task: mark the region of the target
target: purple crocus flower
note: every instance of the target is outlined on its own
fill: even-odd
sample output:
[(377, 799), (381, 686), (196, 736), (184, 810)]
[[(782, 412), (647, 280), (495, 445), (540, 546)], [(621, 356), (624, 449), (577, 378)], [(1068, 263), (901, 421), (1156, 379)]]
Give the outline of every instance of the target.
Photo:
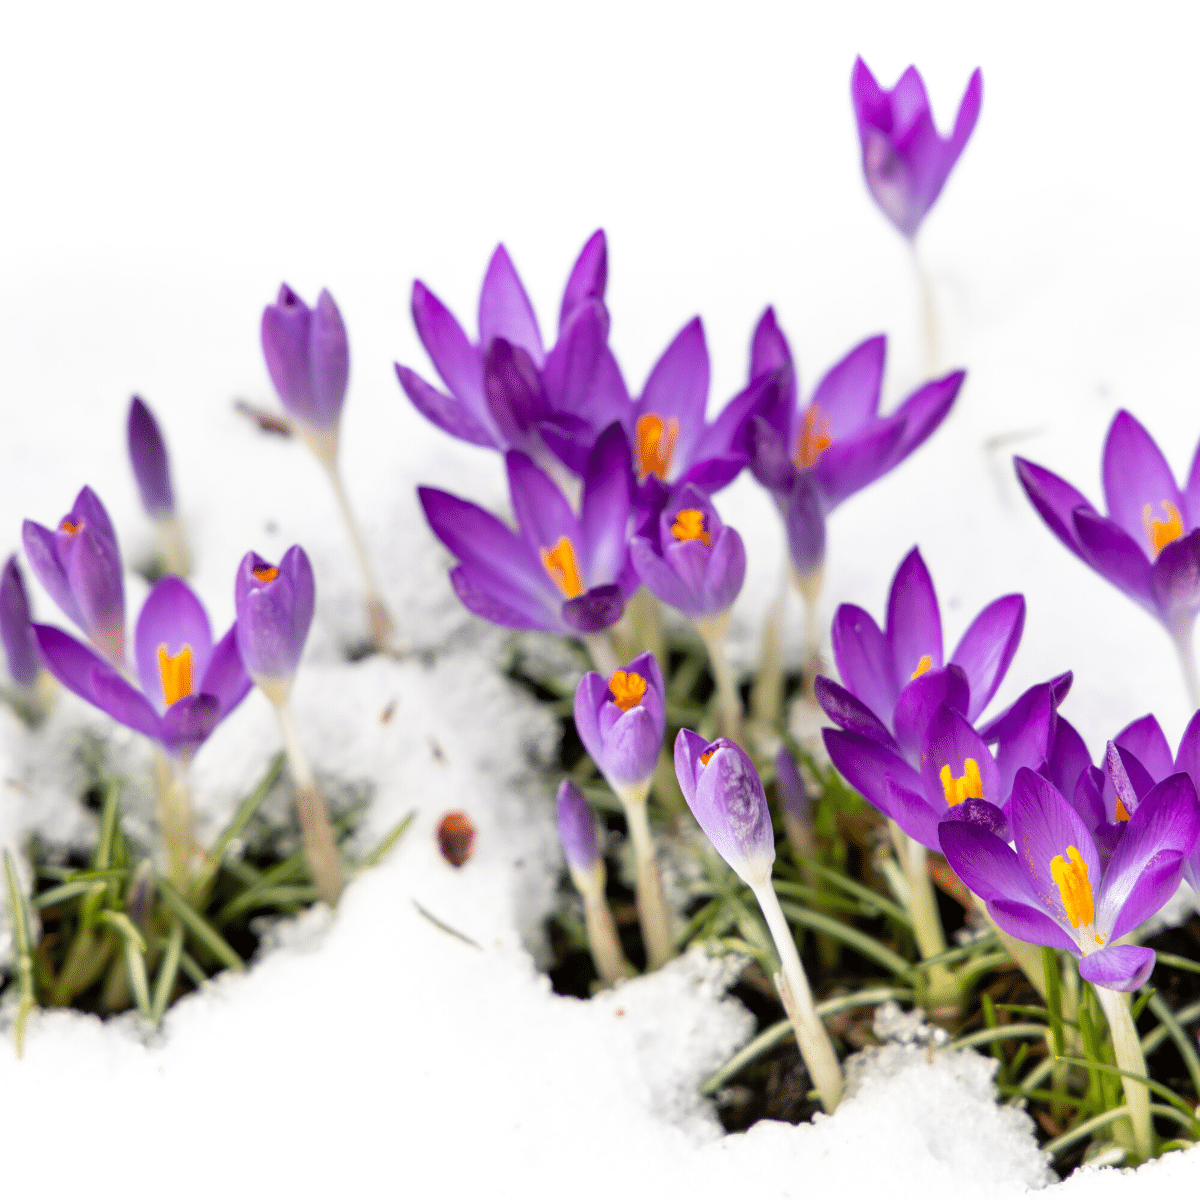
[(139, 396), (132, 397), (127, 422), (127, 439), (132, 468), (144, 508), (155, 519), (168, 518), (174, 514), (175, 501), (170, 475), (168, 452), (159, 426), (151, 410)]
[(111, 664), (66, 633), (52, 626), (35, 625), (33, 629), (41, 655), (49, 671), (67, 688), (120, 723), (151, 738), (177, 757), (187, 759), (245, 696), (251, 684), (240, 659), (233, 626), (214, 646), (209, 621), (202, 604), (184, 581), (170, 576), (159, 581), (149, 594), (138, 618), (134, 641), (138, 687), (118, 673)]
[(1156, 785), (1131, 816), (1123, 837), (1106, 865), (1084, 820), (1048, 780), (1027, 769), (1018, 772), (1008, 812), (1016, 849), (985, 827), (967, 822), (947, 822), (941, 826), (941, 846), (951, 866), (968, 887), (987, 902), (989, 911), (1000, 928), (1023, 941), (1068, 950), (1078, 958), (1082, 978), (1115, 991), (1134, 991), (1144, 983), (1154, 966), (1153, 949), (1114, 943), (1157, 912), (1177, 888), (1186, 861), (1200, 833), (1200, 808), (1192, 781), (1181, 772)]
[(336, 304), (327, 290), (322, 290), (312, 310), (286, 283), (281, 285), (275, 304), (265, 307), (261, 323), (261, 339), (266, 365), (281, 401), (319, 457), (336, 445), (337, 431), (349, 377), (349, 354), (345, 326)]
[(605, 235), (600, 229), (585, 243), (564, 289), (556, 344), (547, 352), (530, 301), (503, 244), (496, 248), (485, 275), (479, 301), (479, 340), (472, 343), (454, 316), (421, 281), (413, 283), (412, 312), (417, 332), (448, 392), (439, 391), (406, 366), (395, 365), (400, 384), (419, 412), (450, 435), (473, 444), (505, 451), (518, 450), (547, 466), (547, 448), (572, 470), (582, 474), (591, 448), (607, 425), (624, 419), (628, 396), (607, 342), (609, 321), (603, 301), (607, 276), (607, 255)]
[(283, 703), (290, 691), (312, 621), (315, 599), (315, 583), (310, 561), (301, 546), (295, 545), (287, 550), (276, 567), (252, 551), (246, 554), (239, 565), (235, 581), (236, 637), (241, 658), (250, 677), (276, 705)]
[[(1052, 750), (1057, 698), (1054, 685), (1048, 682), (1030, 689), (990, 726), (978, 732), (961, 711), (942, 702), (929, 714), (916, 763), (909, 763), (881, 724), (847, 723), (845, 730), (823, 729), (825, 747), (836, 769), (877, 809), (928, 849), (939, 850), (939, 824), (948, 819), (975, 820), (1001, 834), (1005, 829), (1005, 813), (1015, 777), (1022, 767), (1043, 768)], [(989, 747), (989, 739), (997, 742), (994, 753)]]
[(949, 174), (961, 154), (976, 125), (982, 101), (982, 75), (977, 68), (970, 78), (950, 138), (942, 138), (936, 129), (921, 75), (910, 65), (890, 91), (883, 91), (861, 58), (857, 59), (852, 73), (851, 93), (862, 149), (863, 167), (867, 185), (881, 209), (903, 235), (911, 240), (940, 193)]
[(645, 586), (659, 599), (698, 622), (728, 612), (741, 589), (745, 576), (746, 558), (744, 545), (736, 530), (724, 525), (707, 494), (689, 482), (673, 492), (658, 517), (649, 523), (642, 534), (631, 539), (629, 551), (632, 563)]
[(1066, 547), (1162, 622), (1177, 643), (1188, 638), (1200, 604), (1200, 446), (1184, 489), (1180, 490), (1162, 453), (1143, 426), (1123, 409), (1115, 416), (1106, 439), (1103, 457), (1103, 485), (1109, 516), (1102, 516), (1076, 488), (1042, 467), (1017, 457), (1013, 460), (1022, 485), (1044, 522)]
[(711, 743), (692, 731), (682, 728), (677, 737), (674, 749), (675, 768), (681, 790), (700, 827), (729, 866), (751, 887), (760, 887), (769, 882), (775, 851), (772, 823), (762, 782), (751, 760), (735, 742), (722, 737)]
[(966, 372), (958, 371), (925, 384), (907, 398), (896, 411), (883, 417), (878, 414), (886, 351), (886, 337), (878, 336), (863, 342), (824, 375), (807, 404), (801, 403), (790, 347), (770, 307), (759, 321), (752, 342), (749, 373), (751, 382), (774, 376), (779, 383), (762, 394), (757, 410), (750, 416), (744, 436), (750, 453), (749, 466), (760, 483), (771, 491), (785, 518), (792, 561), (801, 576), (815, 572), (825, 560), (825, 519), (841, 502), (889, 472), (923, 443), (946, 417), (962, 386)]
[(72, 507), (53, 531), (26, 519), (23, 526), (23, 543), (30, 565), (39, 581), (70, 620), (75, 623), (110, 662), (123, 670), (125, 662), (125, 631), (123, 569), (115, 533), (105, 508), (90, 487), (82, 488)]
[(9, 557), (0, 576), (0, 634), (11, 678), (21, 688), (31, 688), (36, 684), (41, 670), (41, 665), (33, 635), (30, 608), (22, 577), (15, 555)]
[(652, 653), (644, 652), (606, 680), (596, 672), (585, 673), (576, 689), (574, 707), (576, 729), (586, 750), (607, 780), (615, 787), (641, 784), (653, 776), (661, 748), (666, 724), (664, 682), (658, 662)]
[(1006, 595), (986, 606), (972, 622), (947, 661), (943, 656), (943, 636), (939, 607), (932, 579), (917, 547), (901, 562), (890, 588), (885, 632), (864, 609), (846, 604), (838, 608), (831, 628), (834, 657), (844, 687), (820, 676), (816, 681), (817, 697), (832, 720), (847, 730), (870, 725), (859, 710), (865, 708), (898, 742), (908, 760), (916, 765), (928, 718), (939, 704), (946, 702), (963, 713), (971, 723), (976, 722), (1002, 682), (1021, 639), (1026, 609), (1022, 595)]
[(513, 629), (538, 629), (570, 635), (596, 633), (611, 626), (622, 616), (626, 599), (637, 587), (637, 574), (631, 569), (626, 540), (632, 482), (629, 447), (620, 424), (611, 425), (602, 435), (586, 463), (579, 516), (552, 481), (527, 455), (512, 450), (506, 457), (512, 505), (519, 527), (516, 533), (479, 506), (434, 488), (418, 488), (418, 495), (433, 532), (461, 562), (449, 572), (452, 585), (463, 605), (482, 618)]
[(564, 779), (557, 792), (556, 802), (558, 831), (565, 856), (572, 872), (586, 877), (594, 870), (600, 860), (595, 815), (578, 786), (572, 780)]

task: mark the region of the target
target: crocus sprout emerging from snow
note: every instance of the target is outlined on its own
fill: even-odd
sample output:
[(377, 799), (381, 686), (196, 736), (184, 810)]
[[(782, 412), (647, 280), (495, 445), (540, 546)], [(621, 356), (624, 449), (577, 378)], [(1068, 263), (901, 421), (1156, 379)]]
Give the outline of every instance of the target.
[(745, 547), (737, 531), (724, 525), (707, 495), (690, 482), (673, 491), (661, 511), (629, 545), (630, 560), (645, 586), (660, 600), (691, 618), (706, 644), (718, 691), (718, 724), (724, 734), (737, 738), (741, 731), (741, 699), (723, 647), (733, 604), (744, 582), (746, 567)]
[[(1133, 992), (1147, 980), (1155, 962), (1152, 948), (1120, 944), (1120, 939), (1158, 911), (1175, 890), (1200, 832), (1200, 809), (1193, 784), (1185, 773), (1174, 774), (1153, 788), (1137, 807), (1107, 864), (1081, 816), (1048, 781), (1027, 768), (1018, 772), (1008, 813), (1016, 848), (983, 826), (965, 821), (942, 824), (942, 850), (959, 877), (984, 900), (999, 927), (1025, 941), (1068, 951), (1078, 959), (1080, 976), (1094, 984), (1110, 1025), (1118, 1067), (1141, 1077), (1147, 1073), (1141, 1049), (1126, 1003), (1113, 992)], [(1153, 1144), (1146, 1088), (1127, 1078), (1124, 1083), (1140, 1153), (1148, 1158)]]
[(514, 629), (538, 629), (587, 638), (612, 626), (623, 615), (626, 599), (637, 586), (637, 576), (630, 566), (625, 534), (631, 505), (631, 469), (628, 443), (620, 426), (614, 423), (603, 434), (587, 460), (579, 517), (550, 478), (527, 455), (514, 451), (505, 456), (512, 504), (519, 528), (517, 534), (481, 507), (435, 488), (418, 488), (419, 498), (433, 532), (461, 562), (449, 572), (457, 596), (469, 610), (491, 622)]
[(637, 908), (650, 966), (653, 970), (668, 961), (673, 951), (669, 914), (664, 902), (654, 846), (647, 815), (647, 799), (665, 731), (665, 688), (659, 664), (651, 653), (644, 653), (606, 678), (592, 671), (584, 676), (576, 689), (574, 707), (576, 727), (582, 743), (621, 801), (625, 812), (637, 864)]
[(336, 304), (327, 290), (323, 290), (312, 310), (287, 284), (282, 284), (276, 302), (264, 308), (261, 324), (261, 341), (269, 375), (297, 433), (308, 445), (327, 472), (363, 578), (373, 642), (379, 652), (395, 652), (395, 630), (381, 595), (363, 535), (349, 502), (338, 463), (340, 418), (349, 378), (349, 352), (345, 326)]
[(924, 218), (934, 204), (975, 127), (982, 103), (982, 75), (978, 69), (972, 74), (959, 107), (953, 131), (947, 139), (939, 136), (922, 79), (915, 67), (909, 66), (891, 90), (883, 91), (862, 59), (858, 58), (852, 72), (851, 93), (862, 149), (863, 169), (868, 187), (881, 210), (905, 237), (913, 240)]
[(120, 723), (151, 738), (166, 755), (157, 765), (162, 825), (170, 863), (170, 876), (177, 885), (186, 884), (192, 855), (191, 806), (185, 775), (191, 758), (220, 721), (240, 703), (251, 686), (238, 651), (233, 627), (214, 645), (209, 620), (201, 602), (183, 581), (170, 576), (155, 584), (138, 617), (134, 641), (137, 686), (116, 670), (113, 665), (63, 631), (47, 625), (33, 626), (41, 656), (49, 671), (64, 686)]
[(27, 519), (23, 526), (23, 544), (32, 570), (51, 597), (109, 662), (119, 670), (125, 670), (125, 626), (123, 568), (114, 529), (101, 501), (89, 487), (82, 488), (71, 509), (52, 531)]
[(829, 1036), (816, 1013), (811, 991), (790, 930), (770, 881), (775, 852), (772, 825), (763, 785), (750, 759), (737, 744), (723, 737), (711, 742), (684, 728), (677, 736), (674, 752), (676, 774), (683, 794), (700, 827), (721, 856), (756, 895), (780, 957), (782, 971), (774, 982), (794, 1027), (799, 1049), (827, 1112), (835, 1109), (843, 1091), (841, 1070)]
[(592, 955), (600, 978), (608, 985), (629, 974), (613, 917), (605, 896), (606, 873), (603, 860), (598, 850), (595, 816), (578, 786), (569, 780), (563, 780), (557, 795), (557, 819), (560, 838), (572, 880), (584, 901), (586, 926)]
[(127, 420), (127, 441), (132, 468), (144, 508), (155, 523), (167, 573), (182, 576), (188, 573), (190, 564), (186, 540), (176, 508), (166, 444), (158, 424), (151, 410), (139, 396), (133, 396)]
[(1162, 452), (1141, 424), (1126, 411), (1119, 411), (1108, 432), (1103, 455), (1103, 486), (1109, 514), (1106, 518), (1073, 486), (1044, 468), (1018, 457), (1013, 460), (1021, 483), (1045, 523), (1066, 547), (1162, 622), (1175, 643), (1193, 708), (1200, 708), (1200, 687), (1192, 647), (1193, 626), (1200, 607), (1200, 446), (1194, 457), (1186, 486), (1180, 490)]
[(290, 697), (294, 677), (308, 634), (314, 610), (315, 584), (310, 561), (301, 547), (292, 546), (276, 566), (250, 551), (239, 565), (235, 584), (236, 630), (237, 643), (246, 670), (276, 709), (297, 793), (297, 808), (310, 874), (319, 896), (333, 906), (342, 890), (342, 868), (325, 805), (303, 751), (291, 714)]

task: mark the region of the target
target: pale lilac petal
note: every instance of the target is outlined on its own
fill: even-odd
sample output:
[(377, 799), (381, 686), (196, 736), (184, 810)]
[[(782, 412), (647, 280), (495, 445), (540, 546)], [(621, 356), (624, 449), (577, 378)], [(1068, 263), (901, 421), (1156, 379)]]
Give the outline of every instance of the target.
[(897, 460), (895, 452), (904, 434), (903, 421), (895, 418), (887, 418), (876, 423), (860, 434), (832, 446), (823, 453), (813, 470), (822, 492), (827, 513), (848, 497), (885, 474)]
[(899, 756), (902, 752), (889, 731), (873, 712), (849, 691), (824, 676), (818, 675), (813, 682), (817, 700), (828, 717), (843, 730), (877, 741)]
[(1161, 612), (1151, 586), (1151, 564), (1139, 546), (1114, 522), (1084, 510), (1076, 510), (1073, 517), (1077, 538), (1085, 560), (1100, 574), (1156, 616)]
[(413, 320), (422, 343), (440, 377), (453, 395), (465, 404), (479, 423), (484, 424), (483, 415), (486, 410), (483, 387), (483, 362), (481, 349), (472, 345), (456, 319), (434, 294), (419, 281), (413, 283), (411, 305)]
[(1113, 740), (1116, 746), (1128, 750), (1146, 769), (1153, 780), (1163, 780), (1175, 770), (1174, 759), (1165, 735), (1153, 714), (1148, 714), (1125, 727)]
[(1010, 935), (1030, 944), (1071, 951), (1078, 957), (1079, 953), (1076, 942), (1066, 928), (1039, 907), (1004, 898), (988, 901), (987, 907), (999, 927)]
[(1103, 458), (1103, 485), (1109, 515), (1138, 545), (1146, 554), (1154, 552), (1145, 523), (1144, 508), (1149, 504), (1153, 518), (1166, 519), (1168, 514), (1161, 507), (1166, 502), (1172, 504), (1179, 513), (1187, 510), (1165, 457), (1143, 426), (1124, 409), (1114, 418), (1106, 439)]
[(604, 229), (597, 229), (584, 245), (573, 267), (565, 287), (560, 311), (559, 330), (560, 337), (574, 310), (579, 306), (593, 300), (603, 302), (607, 278), (607, 247)]
[(176, 658), (186, 646), (191, 649), (193, 693), (199, 690), (198, 685), (208, 667), (213, 647), (211, 628), (203, 605), (183, 580), (167, 576), (154, 586), (141, 610), (135, 632), (135, 655), (138, 677), (145, 695), (161, 714), (168, 708), (158, 656), (161, 647), (170, 658)]
[(1099, 951), (1084, 956), (1079, 963), (1079, 975), (1088, 982), (1117, 991), (1132, 992), (1142, 987), (1153, 971), (1156, 953), (1148, 947), (1126, 945), (1106, 947)]
[(680, 424), (674, 454), (677, 462), (691, 462), (693, 450), (703, 430), (710, 380), (710, 363), (701, 318), (695, 317), (679, 332), (656, 363), (647, 380), (637, 407), (638, 417), (654, 412), (665, 421), (675, 417)]
[(943, 666), (942, 628), (937, 598), (932, 580), (918, 549), (914, 547), (900, 565), (892, 582), (888, 601), (886, 634), (897, 676), (897, 688), (904, 688), (927, 656), (934, 670)]
[(830, 632), (835, 662), (844, 685), (886, 725), (890, 726), (899, 692), (895, 669), (887, 639), (866, 611), (856, 606), (843, 604), (836, 611)]
[(1079, 508), (1098, 516), (1090, 502), (1069, 483), (1044, 468), (1019, 457), (1014, 457), (1013, 461), (1019, 480), (1039, 515), (1059, 540), (1086, 562), (1090, 562), (1079, 540), (1074, 521), (1074, 512)]
[(979, 771), (982, 787), (982, 797), (976, 797), (1000, 806), (1007, 797), (1001, 793), (1001, 777), (995, 761), (983, 740), (962, 714), (943, 704), (934, 711), (929, 719), (920, 753), (921, 772), (924, 792), (932, 808), (941, 815), (951, 807), (946, 798), (942, 772), (948, 766), (951, 779), (961, 779), (967, 774), (966, 760), (974, 760)]
[(541, 336), (531, 303), (503, 244), (497, 246), (487, 269), (481, 290), (479, 305), (479, 323), (481, 346), (486, 350), (496, 338), (502, 338), (513, 345), (523, 348), (539, 368), (545, 357)]
[[(896, 738), (910, 762), (919, 762), (921, 750), (933, 714), (943, 705), (957, 712), (965, 712), (969, 698), (969, 690), (965, 675), (959, 667), (950, 667), (926, 672), (902, 688), (894, 709), (893, 722)], [(999, 803), (1004, 797), (988, 797)]]
[(468, 408), (461, 400), (441, 393), (410, 369), (399, 364), (394, 365), (400, 384), (414, 406), (423, 416), (451, 436), (475, 445), (496, 449), (501, 447), (495, 436)]
[(710, 743), (691, 730), (681, 729), (678, 734), (674, 746), (674, 761), (677, 778), (686, 801), (690, 807), (694, 804), (696, 789), (696, 776), (701, 767), (699, 759), (708, 750)]
[(950, 661), (964, 669), (970, 688), (970, 707), (967, 715), (972, 722), (978, 719), (994, 695), (1005, 675), (1020, 643), (1026, 614), (1024, 596), (1014, 594), (1003, 597), (991, 603), (977, 616), (959, 642)]
[(811, 397), (810, 406), (816, 407), (829, 420), (829, 431), (835, 443), (855, 434), (875, 416), (878, 409), (886, 351), (886, 337), (881, 335), (866, 340), (853, 349), (822, 378)]
[[(570, 541), (578, 558), (583, 543), (579, 523), (569, 504), (552, 480), (523, 453), (512, 451), (505, 457), (513, 510), (525, 542), (536, 554), (539, 550), (552, 551), (563, 536)], [(584, 579), (584, 585), (610, 581)]]

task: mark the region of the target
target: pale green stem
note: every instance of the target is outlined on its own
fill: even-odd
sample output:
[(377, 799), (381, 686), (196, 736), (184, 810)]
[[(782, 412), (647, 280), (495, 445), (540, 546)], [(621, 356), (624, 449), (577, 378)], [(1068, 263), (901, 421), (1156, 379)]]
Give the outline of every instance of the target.
[(1172, 637), (1183, 675), (1190, 708), (1194, 711), (1200, 709), (1200, 676), (1198, 676), (1193, 643), (1193, 626), (1189, 624), (1173, 632)]
[[(1118, 1069), (1146, 1077), (1147, 1069), (1139, 1037), (1130, 1009), (1129, 995), (1095, 985), (1095, 991), (1108, 1022)], [(1136, 1149), (1140, 1159), (1147, 1160), (1153, 1155), (1154, 1137), (1150, 1111), (1149, 1091), (1146, 1085), (1122, 1075), (1122, 1083), (1130, 1111)]]
[(695, 625), (705, 644), (717, 691), (717, 733), (740, 743), (742, 736), (742, 701), (736, 685), (736, 680), (726, 655), (724, 644), (732, 613), (727, 611), (714, 617), (695, 621)]
[(911, 243), (914, 267), (917, 277), (921, 303), (922, 323), (926, 374), (932, 377), (938, 374), (940, 367), (940, 353), (938, 324), (935, 297), (932, 281), (922, 261), (915, 239)]
[(768, 610), (763, 627), (762, 648), (760, 662), (751, 693), (751, 712), (756, 721), (772, 725), (778, 719), (782, 705), (783, 691), (783, 664), (782, 637), (783, 619), (786, 600), (786, 578), (783, 594), (777, 597)]
[(803, 601), (805, 618), (805, 673), (811, 677), (819, 668), (821, 640), (820, 601), (824, 579), (824, 567), (820, 566), (804, 574), (792, 567), (791, 572), (792, 581)]
[(633, 973), (625, 959), (615, 922), (605, 895), (606, 876), (603, 861), (599, 859), (591, 871), (586, 873), (570, 867), (571, 877), (584, 902), (585, 922), (591, 954), (601, 981), (609, 986)]
[(647, 800), (650, 784), (649, 779), (644, 783), (613, 788), (623, 806), (635, 856), (637, 878), (636, 905), (650, 970), (657, 969), (671, 959), (674, 947), (669, 913), (663, 896), (655, 849), (648, 821)]
[(790, 930), (769, 879), (757, 885), (751, 885), (767, 923), (780, 958), (781, 973), (775, 977), (775, 983), (786, 1012), (791, 1020), (800, 1052), (826, 1112), (832, 1112), (840, 1101), (843, 1088), (842, 1071), (828, 1033), (816, 1012), (813, 997)]
[(154, 749), (153, 767), (158, 803), (158, 817), (167, 856), (167, 874), (170, 881), (181, 891), (186, 892), (189, 881), (194, 842), (193, 837), (193, 806), (187, 778), (188, 763), (182, 758), (173, 758), (156, 745)]
[(630, 600), (626, 608), (632, 630), (635, 653), (646, 651), (652, 652), (664, 672), (667, 664), (659, 601), (646, 587), (640, 587)]
[(327, 810), (303, 751), (294, 723), (288, 701), (284, 699), (275, 705), (296, 791), (297, 810), (310, 877), (320, 898), (332, 906), (336, 904), (343, 888), (342, 868)]
[(582, 640), (596, 670), (607, 678), (611, 678), (612, 674), (622, 666), (619, 657), (607, 633), (582, 634)]
[(177, 513), (168, 516), (157, 518), (155, 522), (163, 564), (167, 574), (181, 577), (185, 577), (190, 573), (191, 565), (187, 537), (181, 520)]
[(995, 921), (982, 898), (972, 893), (976, 909), (983, 914), (990, 927), (997, 936), (1000, 942), (1044, 1000), (1046, 1000), (1046, 987), (1041, 948), (1022, 941), (1002, 929)]
[[(922, 958), (930, 958), (945, 951), (946, 944), (933, 884), (928, 872), (926, 848), (914, 839), (909, 838), (893, 820), (888, 823), (909, 891), (909, 911), (913, 921), (915, 938)], [(929, 1008), (959, 1007), (960, 990), (950, 970), (943, 964), (929, 968)]]

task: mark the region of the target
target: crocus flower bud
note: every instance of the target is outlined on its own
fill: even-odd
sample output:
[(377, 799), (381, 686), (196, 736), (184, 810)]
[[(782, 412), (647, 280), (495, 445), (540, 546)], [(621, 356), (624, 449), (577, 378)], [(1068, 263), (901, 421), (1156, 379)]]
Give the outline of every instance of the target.
[(167, 448), (159, 426), (151, 410), (140, 397), (134, 396), (131, 401), (127, 424), (128, 447), (134, 475), (144, 507), (151, 517), (159, 520), (174, 514), (175, 502), (170, 476)]
[(53, 531), (27, 520), (23, 527), (23, 545), (35, 575), (61, 609), (111, 662), (123, 669), (125, 657), (125, 630), (123, 572), (120, 553), (111, 521), (100, 500), (89, 487), (82, 488), (72, 508)]
[(349, 361), (347, 338), (341, 315), (330, 293), (323, 289), (314, 308), (310, 309), (286, 284), (282, 284), (276, 302), (264, 309), (261, 325), (261, 339), (268, 372), (284, 407), (301, 426), (300, 431), (316, 450), (319, 445), (336, 447), (337, 429), (348, 383)]
[(15, 555), (9, 557), (0, 576), (0, 639), (3, 643), (10, 674), (14, 682), (25, 689), (36, 685), (41, 667), (32, 632), (31, 613), (20, 570)]
[(564, 854), (573, 875), (590, 876), (600, 861), (597, 842), (596, 818), (577, 784), (568, 779), (560, 784), (556, 798), (558, 831)]
[(302, 548), (297, 545), (289, 549), (276, 567), (253, 552), (246, 554), (239, 567), (235, 584), (236, 634), (238, 649), (247, 673), (277, 706), (286, 700), (306, 641), (314, 610), (315, 584), (310, 562)]
[(605, 777), (615, 788), (643, 783), (653, 776), (665, 730), (665, 688), (660, 668), (653, 654), (645, 651), (606, 680), (595, 672), (588, 672), (581, 680), (576, 690), (574, 708), (576, 727), (584, 746)]
[(686, 800), (701, 828), (722, 857), (749, 886), (757, 889), (768, 882), (775, 856), (773, 829), (763, 785), (749, 757), (735, 742), (723, 737), (711, 743), (692, 731), (684, 729), (678, 733), (674, 748), (676, 774)]

